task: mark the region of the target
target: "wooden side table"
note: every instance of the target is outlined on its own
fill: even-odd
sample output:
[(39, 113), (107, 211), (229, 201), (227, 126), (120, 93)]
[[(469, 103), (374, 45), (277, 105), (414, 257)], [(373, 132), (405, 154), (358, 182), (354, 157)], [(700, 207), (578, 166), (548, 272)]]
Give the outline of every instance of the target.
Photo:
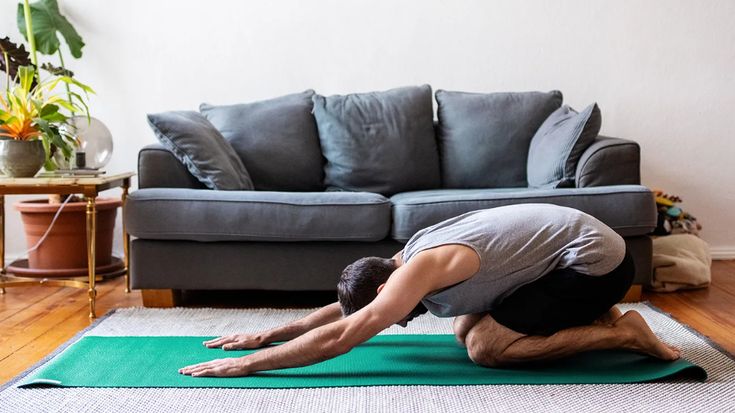
[[(97, 213), (95, 201), (99, 193), (106, 190), (118, 187), (122, 188), (124, 266), (124, 272), (126, 279), (126, 292), (130, 292), (129, 267), (129, 238), (125, 226), (124, 213), (131, 179), (135, 174), (131, 172), (107, 176), (93, 177), (51, 177), (29, 178), (0, 178), (0, 294), (4, 294), (7, 287), (38, 285), (70, 287), (87, 289), (89, 298), (89, 317), (95, 319), (96, 281), (95, 245)], [(26, 195), (29, 194), (83, 194), (87, 200), (86, 211), (86, 233), (88, 277), (87, 281), (76, 279), (45, 278), (39, 279), (15, 276), (6, 272), (5, 255), (5, 210), (4, 205), (5, 195)]]

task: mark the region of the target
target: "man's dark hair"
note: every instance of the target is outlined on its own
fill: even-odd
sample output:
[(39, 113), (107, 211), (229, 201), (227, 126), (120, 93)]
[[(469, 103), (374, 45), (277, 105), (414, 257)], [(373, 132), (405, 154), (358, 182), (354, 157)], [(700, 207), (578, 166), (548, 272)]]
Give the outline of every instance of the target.
[[(360, 310), (374, 300), (377, 296), (377, 290), (380, 285), (386, 283), (390, 276), (397, 268), (394, 260), (378, 257), (364, 257), (347, 266), (342, 273), (340, 280), (337, 285), (338, 299), (344, 316), (347, 316)], [(427, 312), (426, 307), (420, 302), (407, 317), (412, 318)]]
[(371, 302), (377, 295), (377, 289), (380, 285), (385, 283), (396, 268), (394, 260), (378, 257), (364, 257), (347, 266), (344, 270), (337, 285), (338, 299), (340, 303), (343, 314), (347, 316), (361, 309)]

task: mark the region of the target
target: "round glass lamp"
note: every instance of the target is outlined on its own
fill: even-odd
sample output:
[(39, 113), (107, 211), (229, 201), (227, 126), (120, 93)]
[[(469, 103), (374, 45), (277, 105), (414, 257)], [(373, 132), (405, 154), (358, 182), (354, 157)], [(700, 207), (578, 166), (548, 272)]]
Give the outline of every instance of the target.
[(100, 169), (107, 165), (112, 156), (113, 148), (113, 142), (111, 133), (107, 127), (99, 120), (93, 117), (89, 118), (82, 116), (76, 116), (69, 121), (71, 134), (75, 136), (78, 141), (79, 145), (76, 151), (85, 153), (84, 157), (85, 161), (83, 166), (77, 163), (77, 168), (81, 168)]

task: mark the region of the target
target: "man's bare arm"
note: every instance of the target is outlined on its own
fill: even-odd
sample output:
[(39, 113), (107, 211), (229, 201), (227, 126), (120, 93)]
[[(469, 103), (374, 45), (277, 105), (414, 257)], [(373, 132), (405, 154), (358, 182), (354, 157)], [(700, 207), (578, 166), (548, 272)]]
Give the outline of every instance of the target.
[[(310, 331), (282, 345), (265, 349), (243, 357), (219, 359), (182, 368), (179, 373), (195, 376), (243, 376), (259, 371), (305, 366), (323, 361), (345, 353), (391, 325), (400, 321), (413, 310), (419, 301), (429, 292), (444, 286), (446, 269), (453, 267), (452, 260), (448, 260), (448, 267), (441, 263), (440, 253), (416, 258), (411, 264), (400, 268), (391, 276), (380, 294), (369, 305), (350, 316)], [(461, 270), (471, 275), (476, 269), (478, 264), (470, 265)]]
[(269, 330), (262, 332), (250, 334), (238, 334), (220, 337), (215, 339), (204, 342), (204, 345), (210, 348), (217, 348), (221, 347), (225, 350), (248, 349), (259, 348), (280, 341), (288, 341), (300, 336), (314, 329), (336, 321), (342, 318), (341, 306), (336, 302), (315, 311), (305, 317), (285, 325)]

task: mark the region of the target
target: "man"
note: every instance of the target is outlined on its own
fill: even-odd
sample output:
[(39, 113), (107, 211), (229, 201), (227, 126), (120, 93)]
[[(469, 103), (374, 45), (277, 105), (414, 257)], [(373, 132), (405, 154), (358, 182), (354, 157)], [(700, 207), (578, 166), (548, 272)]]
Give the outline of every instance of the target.
[(408, 242), (403, 250), (390, 259), (371, 257), (360, 259), (346, 268), (338, 285), (338, 301), (288, 325), (261, 333), (226, 336), (203, 343), (209, 348), (221, 347), (226, 350), (262, 347), (277, 341), (287, 342), (243, 357), (219, 359), (182, 368), (179, 373), (195, 376), (241, 376), (260, 371), (310, 365), (341, 355), (394, 324), (406, 325), (411, 319), (428, 310), (439, 317), (454, 317), (454, 332), (459, 343), (466, 346), (470, 358), (477, 364), (490, 367), (507, 366), (525, 362), (554, 359), (589, 350), (624, 349), (645, 353), (664, 360), (676, 360), (680, 351), (659, 341), (637, 312), (630, 311), (623, 315), (614, 307), (631, 285), (634, 269), (622, 238), (611, 229), (593, 217), (574, 209), (545, 204), (523, 204), (470, 212), (419, 231)]

